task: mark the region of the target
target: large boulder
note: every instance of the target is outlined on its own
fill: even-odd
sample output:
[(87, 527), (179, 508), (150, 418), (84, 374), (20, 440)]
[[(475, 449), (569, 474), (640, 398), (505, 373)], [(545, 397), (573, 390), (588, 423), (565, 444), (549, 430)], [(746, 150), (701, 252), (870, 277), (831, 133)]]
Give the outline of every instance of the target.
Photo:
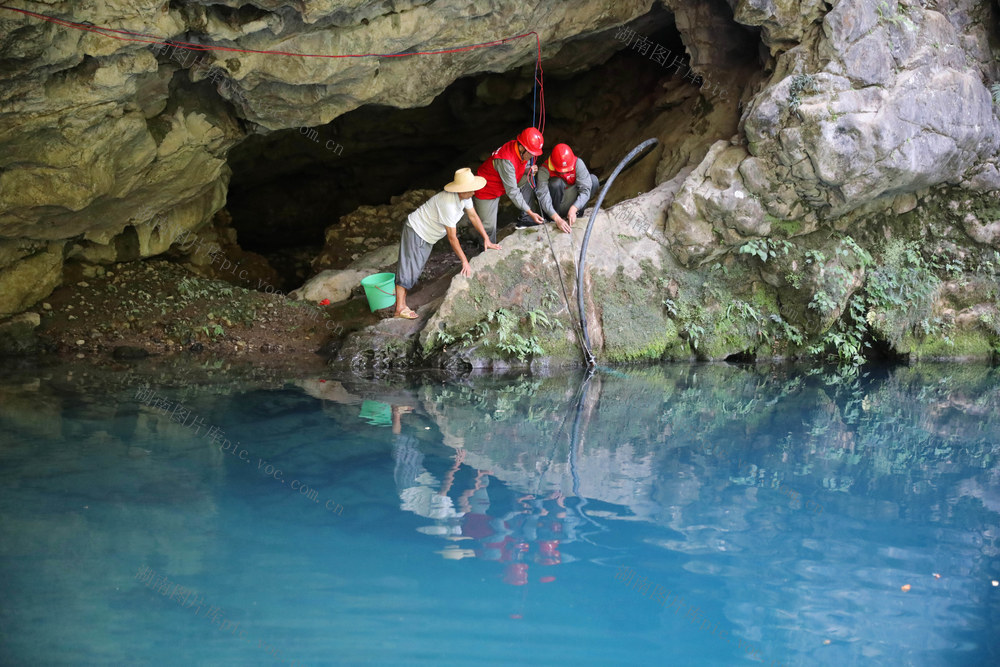
[(61, 244), (52, 243), (44, 250), (20, 258), (0, 270), (0, 319), (19, 313), (33, 305), (46, 296), (62, 282), (63, 255)]
[(6, 321), (0, 323), (0, 356), (20, 356), (36, 350), (38, 346), (38, 342), (35, 332), (40, 324), (40, 314), (33, 312), (24, 312)]
[(288, 295), (293, 298), (317, 302), (325, 300), (334, 303), (345, 300), (358, 288), (362, 279), (372, 274), (381, 272), (397, 262), (399, 248), (397, 244), (384, 246), (366, 254), (354, 261), (344, 270), (326, 269), (311, 278), (303, 285)]
[[(983, 80), (996, 80), (1000, 74), (990, 52), (988, 27), (994, 19), (990, 5), (959, 0), (926, 6), (844, 0), (822, 14), (821, 30), (791, 30), (779, 38), (769, 29), (772, 48), (779, 50), (771, 79), (748, 101), (741, 123), (745, 136), (732, 146), (716, 145), (685, 183), (671, 210), (668, 224), (682, 262), (698, 262), (711, 254), (718, 243), (733, 248), (750, 238), (768, 236), (776, 223), (804, 234), (876, 202), (890, 208), (895, 197), (941, 184), (961, 184), (975, 194), (1000, 190), (1000, 119)], [(786, 10), (780, 3), (739, 2), (735, 19), (766, 26)], [(983, 238), (994, 237), (987, 224)]]

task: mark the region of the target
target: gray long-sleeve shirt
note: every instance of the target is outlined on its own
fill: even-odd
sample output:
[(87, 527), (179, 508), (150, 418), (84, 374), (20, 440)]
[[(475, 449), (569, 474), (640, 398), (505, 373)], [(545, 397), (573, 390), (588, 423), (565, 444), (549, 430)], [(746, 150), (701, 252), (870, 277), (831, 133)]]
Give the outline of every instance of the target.
[(506, 193), (515, 206), (526, 212), (530, 210), (530, 206), (525, 200), (518, 185), (515, 168), (511, 161), (504, 159), (493, 159), (493, 165), (500, 177)]
[[(590, 198), (592, 188), (591, 175), (584, 162), (581, 158), (577, 158), (575, 167), (576, 173), (576, 179), (574, 184), (577, 188), (577, 197), (571, 205), (576, 207), (578, 211), (583, 210)], [(535, 192), (542, 212), (550, 218), (555, 218), (557, 214), (553, 205), (548, 184), (551, 176), (546, 166), (540, 166), (536, 180)]]

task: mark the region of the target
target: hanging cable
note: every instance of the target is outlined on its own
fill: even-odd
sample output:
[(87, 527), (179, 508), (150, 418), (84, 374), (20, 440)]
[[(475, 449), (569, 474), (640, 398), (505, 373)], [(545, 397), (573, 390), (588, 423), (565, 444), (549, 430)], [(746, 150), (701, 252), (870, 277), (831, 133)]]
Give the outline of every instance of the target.
[(596, 365), (596, 361), (592, 352), (588, 334), (584, 295), (584, 284), (586, 253), (592, 229), (601, 205), (610, 187), (619, 174), (640, 154), (658, 143), (657, 139), (651, 138), (638, 145), (619, 162), (602, 189), (593, 207), (580, 249), (580, 258), (577, 267), (577, 277), (578, 307), (583, 338), (583, 350), (588, 366), (592, 367)]

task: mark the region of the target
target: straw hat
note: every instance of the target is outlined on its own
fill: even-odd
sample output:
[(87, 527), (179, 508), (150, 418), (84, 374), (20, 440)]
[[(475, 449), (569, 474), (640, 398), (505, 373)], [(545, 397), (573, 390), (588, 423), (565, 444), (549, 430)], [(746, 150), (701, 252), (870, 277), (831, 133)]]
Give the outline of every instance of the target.
[(463, 168), (456, 171), (454, 176), (454, 180), (443, 187), (445, 191), (458, 193), (475, 191), (480, 189), (486, 185), (486, 179), (480, 176), (474, 176), (470, 168)]

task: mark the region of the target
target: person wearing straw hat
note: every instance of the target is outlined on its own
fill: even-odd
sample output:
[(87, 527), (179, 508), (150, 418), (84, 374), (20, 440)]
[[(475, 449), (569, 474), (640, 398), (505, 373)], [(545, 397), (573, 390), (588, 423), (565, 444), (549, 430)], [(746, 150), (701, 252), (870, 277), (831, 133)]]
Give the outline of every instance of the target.
[(485, 249), (501, 249), (500, 245), (493, 243), (487, 234), (471, 200), (475, 192), (486, 186), (486, 179), (473, 174), (469, 168), (462, 168), (455, 172), (454, 180), (444, 186), (444, 191), (436, 194), (409, 215), (402, 230), (395, 284), (396, 303), (395, 317), (414, 320), (418, 315), (406, 305), (406, 294), (416, 283), (431, 253), (433, 245), (447, 235), (451, 247), (462, 263), (461, 275), (471, 277), (471, 268), (457, 237), (456, 226), (465, 214), (483, 239)]
[(554, 221), (561, 231), (568, 232), (576, 220), (578, 211), (584, 208), (592, 195), (597, 193), (600, 181), (590, 172), (582, 159), (576, 156), (567, 144), (561, 143), (556, 145), (547, 161), (539, 168), (535, 190), (540, 209), (550, 219)]

